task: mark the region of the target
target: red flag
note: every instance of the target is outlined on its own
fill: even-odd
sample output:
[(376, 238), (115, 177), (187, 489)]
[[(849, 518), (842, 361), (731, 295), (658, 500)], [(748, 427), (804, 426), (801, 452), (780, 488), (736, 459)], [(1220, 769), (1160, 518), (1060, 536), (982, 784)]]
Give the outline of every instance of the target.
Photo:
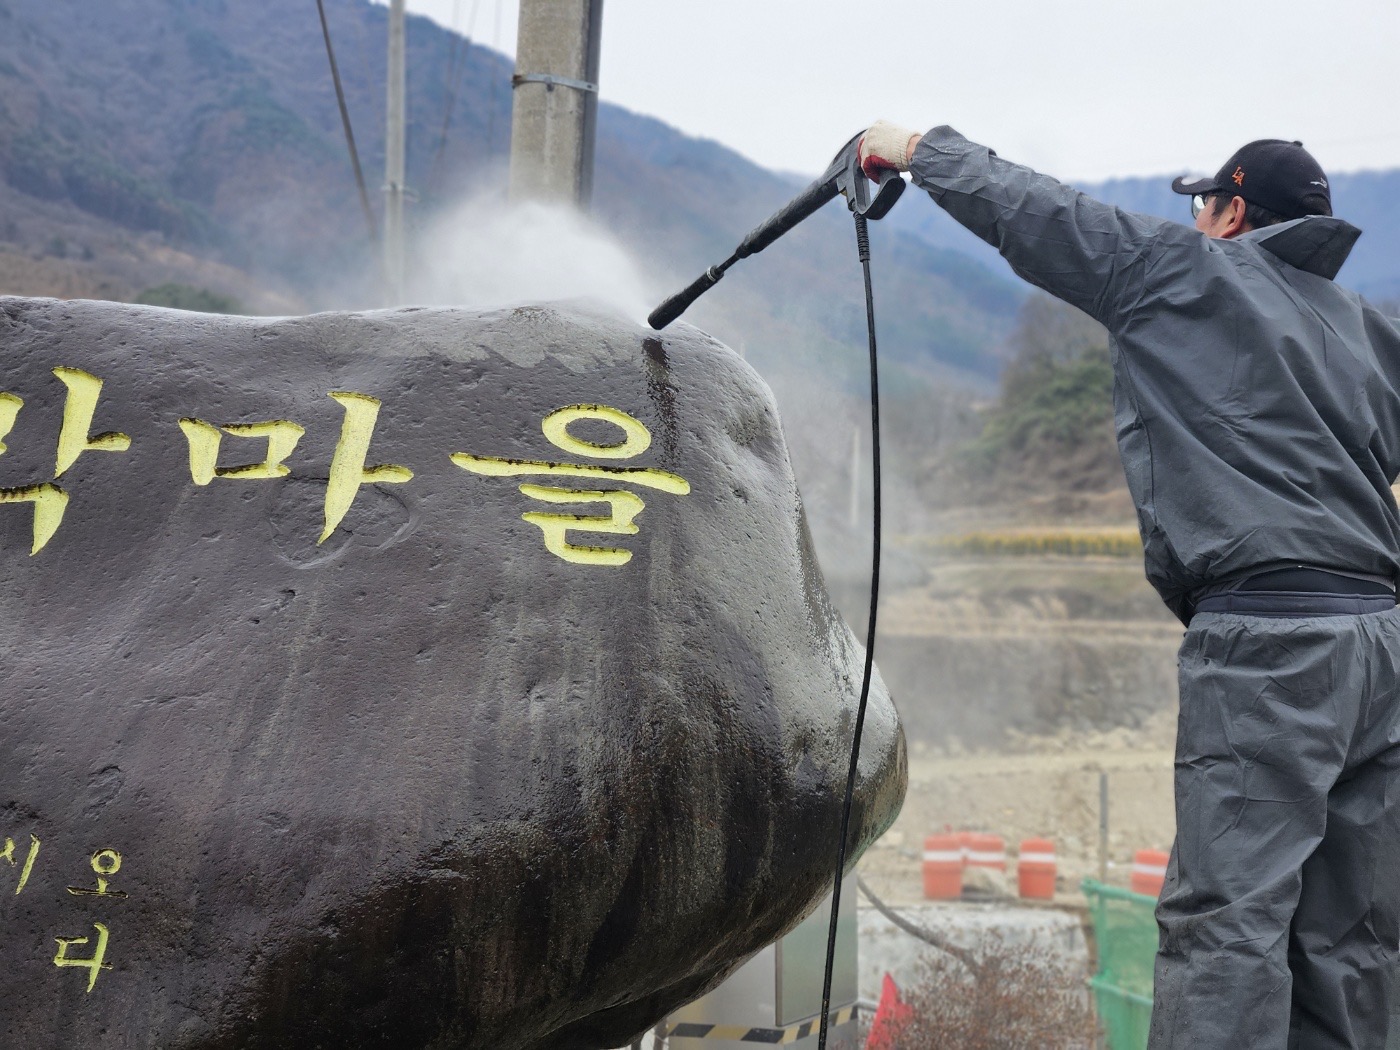
[(913, 1008), (900, 999), (899, 990), (890, 974), (886, 973), (883, 978), (881, 997), (873, 1018), (865, 1050), (899, 1050), (899, 1042), (904, 1029), (913, 1016)]

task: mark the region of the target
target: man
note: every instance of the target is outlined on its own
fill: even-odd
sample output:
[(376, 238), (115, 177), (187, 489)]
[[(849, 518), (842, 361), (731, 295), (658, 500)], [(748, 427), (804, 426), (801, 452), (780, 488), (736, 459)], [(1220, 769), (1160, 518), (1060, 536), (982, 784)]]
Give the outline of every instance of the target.
[(996, 247), (1023, 278), (1101, 321), (1114, 345), (1116, 435), (1143, 538), (1147, 576), (1187, 628), (1180, 654), (1180, 702), (1175, 781), (1177, 837), (1157, 915), (1160, 933), (1150, 1045), (1153, 1050), (1382, 1048), (1386, 1043), (1390, 978), (1400, 940), (1400, 617), (1394, 584), (1400, 565), (1400, 517), (1390, 487), (1400, 470), (1400, 334), (1374, 307), (1331, 282), (1360, 232), (1331, 215), (1329, 186), (1318, 164), (1296, 143), (1267, 140), (1245, 145), (1213, 179), (1173, 186), (1192, 197), (1195, 228), (1117, 210), (1005, 159), (943, 126), (923, 136), (881, 122), (868, 130), (861, 147), (865, 170), (903, 169), (953, 217)]

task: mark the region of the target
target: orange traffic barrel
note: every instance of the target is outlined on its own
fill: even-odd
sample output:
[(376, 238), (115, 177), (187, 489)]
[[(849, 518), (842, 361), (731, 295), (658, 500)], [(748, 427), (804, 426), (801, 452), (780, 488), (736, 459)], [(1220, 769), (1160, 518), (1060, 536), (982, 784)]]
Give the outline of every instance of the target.
[(922, 870), (925, 898), (933, 900), (959, 899), (962, 891), (962, 851), (957, 835), (930, 835), (925, 839)]
[(1132, 892), (1156, 897), (1160, 895), (1164, 883), (1169, 856), (1165, 851), (1150, 849), (1140, 849), (1135, 852), (1130, 874), (1130, 888)]
[(1006, 851), (1004, 839), (1000, 835), (980, 833), (975, 833), (968, 836), (966, 843), (965, 861), (967, 867), (989, 869), (1004, 873), (1006, 869)]
[(1053, 899), (1056, 879), (1056, 859), (1053, 842), (1043, 838), (1029, 838), (1022, 841), (1018, 858), (1018, 875), (1019, 893), (1022, 898)]

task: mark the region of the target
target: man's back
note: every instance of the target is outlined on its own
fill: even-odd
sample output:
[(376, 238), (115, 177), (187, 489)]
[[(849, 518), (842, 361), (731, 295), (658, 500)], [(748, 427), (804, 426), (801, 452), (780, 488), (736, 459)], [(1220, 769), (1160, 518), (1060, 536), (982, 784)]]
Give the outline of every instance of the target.
[(1184, 226), (1165, 223), (1144, 253), (1143, 279), (1110, 328), (1116, 345), (1116, 424), (1128, 482), (1141, 515), (1149, 578), (1177, 612), (1185, 594), (1211, 583), (1283, 563), (1298, 562), (1395, 578), (1400, 540), (1400, 519), (1390, 487), (1400, 470), (1400, 332), (1371, 306), (1322, 275), (1300, 268), (1316, 262), (1328, 234), (1349, 246), (1355, 235), (1336, 219), (1314, 218), (1251, 233), (1232, 241), (1211, 240)]

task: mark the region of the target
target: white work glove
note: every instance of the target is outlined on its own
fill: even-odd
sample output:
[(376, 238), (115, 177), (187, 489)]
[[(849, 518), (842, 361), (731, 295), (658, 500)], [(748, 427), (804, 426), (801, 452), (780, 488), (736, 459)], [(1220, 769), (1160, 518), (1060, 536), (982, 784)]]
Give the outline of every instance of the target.
[(913, 143), (921, 137), (919, 133), (882, 120), (871, 126), (862, 137), (859, 147), (859, 158), (863, 172), (871, 179), (878, 179), (881, 169), (893, 169), (897, 171), (907, 171)]

